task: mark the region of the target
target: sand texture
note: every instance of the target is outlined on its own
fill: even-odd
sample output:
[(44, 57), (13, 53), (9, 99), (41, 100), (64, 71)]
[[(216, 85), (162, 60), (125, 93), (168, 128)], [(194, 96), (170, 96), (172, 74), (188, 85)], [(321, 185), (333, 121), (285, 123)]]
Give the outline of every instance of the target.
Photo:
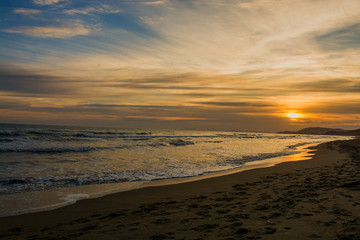
[(256, 169), (225, 176), (174, 185), (145, 188), (111, 195), (95, 199), (83, 200), (73, 205), (50, 211), (5, 218), (0, 218), (0, 238), (5, 239), (148, 239), (156, 240), (167, 239), (309, 239), (338, 239), (343, 240), (360, 239), (360, 139), (346, 141), (338, 141), (319, 145), (313, 158), (307, 161), (283, 163), (270, 168)]

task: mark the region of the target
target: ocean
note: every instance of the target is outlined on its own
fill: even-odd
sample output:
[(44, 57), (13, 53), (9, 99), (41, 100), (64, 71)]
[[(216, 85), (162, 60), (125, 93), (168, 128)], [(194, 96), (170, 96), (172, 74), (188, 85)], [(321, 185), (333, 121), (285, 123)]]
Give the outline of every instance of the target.
[(111, 193), (146, 186), (144, 183), (153, 183), (166, 179), (184, 180), (190, 177), (203, 176), (209, 173), (219, 173), (229, 170), (240, 170), (247, 164), (264, 161), (269, 159), (280, 158), (286, 161), (286, 156), (292, 156), (304, 152), (304, 146), (312, 145), (334, 140), (349, 139), (349, 137), (335, 136), (233, 132), (176, 130), (148, 130), (108, 128), (56, 126), (15, 125), (11, 124), (0, 124), (0, 216), (6, 216), (54, 208), (73, 203), (80, 199), (101, 196)]

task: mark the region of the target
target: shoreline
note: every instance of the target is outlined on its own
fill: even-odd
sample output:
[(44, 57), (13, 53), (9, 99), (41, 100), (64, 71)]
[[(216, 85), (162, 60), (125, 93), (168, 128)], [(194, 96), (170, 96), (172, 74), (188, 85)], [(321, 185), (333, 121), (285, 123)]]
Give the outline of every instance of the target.
[[(273, 167), (278, 164), (286, 162), (310, 160), (313, 153), (313, 148), (320, 144), (317, 143), (311, 143), (298, 146), (293, 150), (297, 153), (248, 162), (241, 166), (232, 169), (209, 172), (195, 176), (183, 177), (145, 181), (139, 181), (101, 184), (87, 185), (67, 187), (50, 189), (42, 191), (25, 192), (10, 195), (0, 196), (0, 201), (2, 204), (0, 207), (0, 218), (15, 216), (53, 210), (71, 205), (81, 200), (98, 198), (122, 192), (149, 187), (161, 186), (178, 184), (197, 181), (210, 178), (234, 174), (254, 169)], [(32, 199), (41, 199), (48, 202), (45, 205)], [(15, 209), (21, 205), (24, 209), (20, 210)], [(22, 200), (26, 198), (26, 202)]]
[(1, 238), (6, 239), (44, 239), (59, 238), (86, 239), (90, 237), (104, 239), (234, 239), (242, 238), (253, 239), (284, 239), (288, 238), (305, 239), (359, 239), (360, 222), (359, 207), (359, 177), (357, 173), (360, 169), (359, 158), (360, 139), (320, 143), (314, 156), (309, 160), (305, 161), (281, 163), (272, 167), (261, 168), (195, 181), (171, 185), (147, 187), (113, 194), (98, 198), (81, 200), (72, 205), (49, 211), (0, 218)]

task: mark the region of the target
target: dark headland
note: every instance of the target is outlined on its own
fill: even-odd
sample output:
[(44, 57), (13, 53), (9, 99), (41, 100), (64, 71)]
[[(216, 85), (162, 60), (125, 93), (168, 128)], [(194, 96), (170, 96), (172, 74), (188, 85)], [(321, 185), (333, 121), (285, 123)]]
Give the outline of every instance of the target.
[(347, 130), (336, 128), (331, 128), (313, 127), (308, 127), (310, 128), (305, 128), (298, 131), (286, 131), (280, 132), (278, 133), (285, 134), (305, 134), (324, 135), (334, 135), (353, 136), (360, 136), (360, 129), (351, 130)]

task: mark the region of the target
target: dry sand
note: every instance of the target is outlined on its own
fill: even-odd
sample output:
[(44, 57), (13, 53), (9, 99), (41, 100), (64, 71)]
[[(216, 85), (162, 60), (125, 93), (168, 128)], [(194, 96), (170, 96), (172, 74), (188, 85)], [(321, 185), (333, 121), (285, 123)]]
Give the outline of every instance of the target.
[(11, 217), (0, 218), (0, 238), (5, 239), (149, 239), (157, 240), (164, 239), (325, 239), (360, 239), (360, 139), (346, 141), (338, 141), (319, 145), (315, 156), (309, 161), (283, 163), (269, 168), (251, 170), (230, 175), (174, 185), (146, 188), (119, 193), (95, 199), (83, 200), (73, 205), (50, 211)]

